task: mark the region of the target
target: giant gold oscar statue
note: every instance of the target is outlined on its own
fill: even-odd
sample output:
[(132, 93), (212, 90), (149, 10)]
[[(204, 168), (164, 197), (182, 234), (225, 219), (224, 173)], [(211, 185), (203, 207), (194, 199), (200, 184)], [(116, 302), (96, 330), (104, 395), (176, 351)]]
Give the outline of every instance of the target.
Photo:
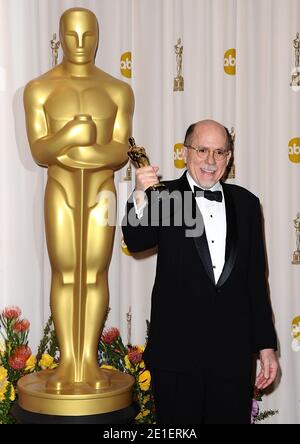
[(45, 222), (47, 245), (52, 271), (51, 294), (51, 310), (60, 349), (60, 363), (56, 370), (40, 372), (23, 377), (19, 384), (19, 406), (28, 411), (52, 415), (90, 415), (101, 414), (127, 408), (132, 402), (133, 377), (120, 372), (100, 369), (97, 360), (97, 348), (108, 307), (108, 269), (113, 247), (115, 227), (104, 223), (107, 213), (115, 210), (111, 200), (99, 197), (103, 191), (115, 195), (114, 172), (126, 164), (127, 160), (128, 139), (131, 135), (134, 100), (131, 87), (126, 83), (114, 78), (96, 67), (94, 61), (98, 43), (98, 21), (91, 11), (81, 8), (73, 8), (64, 12), (60, 20), (60, 40), (63, 51), (63, 61), (48, 72), (28, 83), (25, 89), (24, 98), (28, 139), (33, 157), (39, 165), (48, 168), (48, 180), (45, 193)]

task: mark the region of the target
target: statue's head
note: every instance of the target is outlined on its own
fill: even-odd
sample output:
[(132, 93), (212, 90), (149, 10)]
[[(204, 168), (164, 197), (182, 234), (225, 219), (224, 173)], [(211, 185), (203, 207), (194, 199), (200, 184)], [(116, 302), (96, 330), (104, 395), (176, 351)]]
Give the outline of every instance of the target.
[(66, 59), (72, 63), (79, 64), (83, 64), (95, 61), (94, 60), (98, 44), (99, 32), (97, 19), (94, 13), (87, 9), (81, 8), (72, 8), (65, 11), (61, 17), (60, 22), (60, 40), (63, 50), (65, 60)]

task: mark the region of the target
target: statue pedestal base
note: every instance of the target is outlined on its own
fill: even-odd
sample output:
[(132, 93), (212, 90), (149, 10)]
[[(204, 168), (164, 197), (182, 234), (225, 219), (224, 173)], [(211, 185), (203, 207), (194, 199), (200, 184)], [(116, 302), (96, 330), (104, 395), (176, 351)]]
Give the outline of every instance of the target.
[(134, 382), (134, 378), (130, 375), (118, 371), (103, 369), (110, 379), (110, 387), (99, 390), (95, 390), (86, 383), (74, 383), (59, 392), (47, 390), (46, 385), (47, 381), (53, 370), (47, 370), (30, 374), (21, 378), (18, 383), (18, 406), (15, 406), (13, 413), (17, 420), (22, 423), (29, 421), (35, 423), (90, 423), (119, 423), (122, 417), (127, 423), (134, 418), (136, 409), (132, 407), (132, 389)]
[(173, 92), (174, 91), (184, 91), (184, 78), (181, 76), (174, 78)]
[(18, 424), (128, 424), (132, 423), (134, 419), (139, 412), (139, 407), (136, 403), (132, 403), (129, 407), (119, 410), (113, 412), (94, 415), (72, 416), (48, 415), (30, 412), (23, 409), (17, 404), (14, 405), (12, 409), (12, 413)]

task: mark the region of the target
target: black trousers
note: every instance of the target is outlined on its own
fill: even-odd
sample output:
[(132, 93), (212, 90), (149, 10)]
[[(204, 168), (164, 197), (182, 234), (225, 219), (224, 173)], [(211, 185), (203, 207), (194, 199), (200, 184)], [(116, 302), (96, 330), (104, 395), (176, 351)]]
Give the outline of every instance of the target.
[(217, 374), (205, 374), (201, 370), (193, 369), (188, 373), (182, 373), (151, 368), (152, 382), (152, 388), (155, 402), (157, 422), (159, 424), (250, 424), (251, 420), (251, 410), (252, 398), (251, 381), (246, 380), (241, 383), (238, 375), (233, 375), (222, 376), (222, 369), (218, 369)]

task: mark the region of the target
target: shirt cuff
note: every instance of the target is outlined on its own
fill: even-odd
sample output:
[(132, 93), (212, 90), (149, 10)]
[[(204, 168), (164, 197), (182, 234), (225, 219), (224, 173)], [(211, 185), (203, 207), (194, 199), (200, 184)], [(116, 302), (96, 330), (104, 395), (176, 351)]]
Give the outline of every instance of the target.
[(140, 219), (143, 217), (143, 212), (148, 202), (147, 197), (145, 192), (141, 191), (134, 191), (133, 194), (133, 201), (136, 214), (137, 218)]

